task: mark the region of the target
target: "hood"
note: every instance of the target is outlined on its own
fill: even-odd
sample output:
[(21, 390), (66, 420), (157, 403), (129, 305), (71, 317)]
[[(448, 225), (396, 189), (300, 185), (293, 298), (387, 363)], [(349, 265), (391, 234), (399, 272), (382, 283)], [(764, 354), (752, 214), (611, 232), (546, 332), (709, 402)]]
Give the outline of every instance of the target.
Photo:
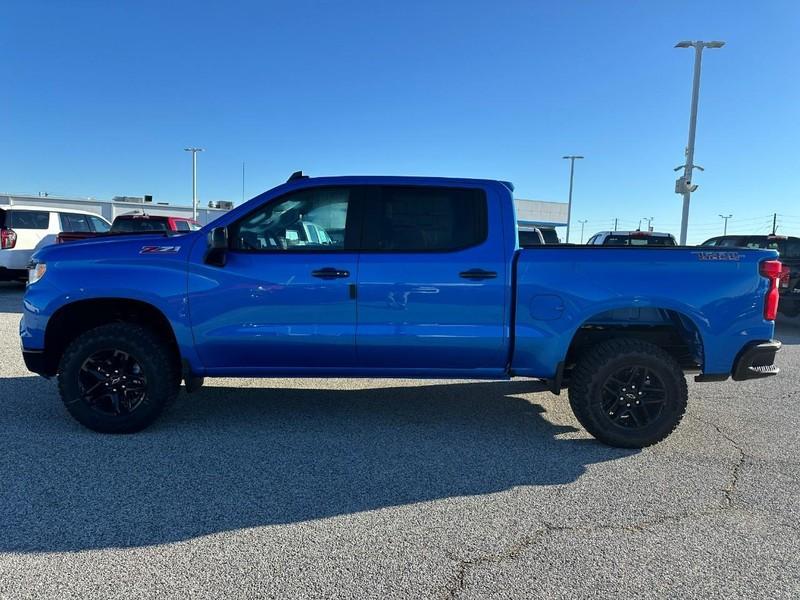
[(32, 260), (43, 262), (82, 260), (129, 259), (137, 256), (170, 255), (185, 254), (198, 238), (199, 231), (173, 235), (166, 235), (162, 233), (121, 235), (106, 236), (45, 246), (34, 253)]

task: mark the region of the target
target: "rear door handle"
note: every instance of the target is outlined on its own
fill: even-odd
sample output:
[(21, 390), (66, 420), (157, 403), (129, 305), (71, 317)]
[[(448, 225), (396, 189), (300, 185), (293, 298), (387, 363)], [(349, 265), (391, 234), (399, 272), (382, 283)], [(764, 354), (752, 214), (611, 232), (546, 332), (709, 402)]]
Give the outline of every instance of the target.
[(342, 270), (330, 267), (328, 267), (312, 271), (312, 276), (322, 279), (331, 280), (331, 279), (346, 278), (350, 276), (350, 272), (346, 270)]
[(467, 279), (475, 280), (492, 279), (497, 277), (497, 273), (493, 271), (489, 271), (481, 269), (472, 269), (460, 272), (460, 277)]

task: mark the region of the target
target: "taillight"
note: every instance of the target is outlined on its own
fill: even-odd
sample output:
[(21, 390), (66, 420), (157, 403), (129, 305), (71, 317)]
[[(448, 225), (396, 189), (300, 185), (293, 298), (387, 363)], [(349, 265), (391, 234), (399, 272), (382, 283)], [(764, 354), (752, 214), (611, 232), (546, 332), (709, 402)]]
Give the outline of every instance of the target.
[(790, 266), (783, 264), (780, 276), (780, 288), (788, 288), (790, 284)]
[(0, 230), (0, 249), (9, 249), (14, 248), (17, 240), (17, 233), (12, 229), (4, 228)]
[(759, 269), (760, 275), (770, 280), (769, 288), (765, 298), (764, 311), (764, 320), (776, 320), (779, 298), (779, 286), (782, 275), (783, 267), (782, 263), (778, 260), (767, 260), (760, 263)]

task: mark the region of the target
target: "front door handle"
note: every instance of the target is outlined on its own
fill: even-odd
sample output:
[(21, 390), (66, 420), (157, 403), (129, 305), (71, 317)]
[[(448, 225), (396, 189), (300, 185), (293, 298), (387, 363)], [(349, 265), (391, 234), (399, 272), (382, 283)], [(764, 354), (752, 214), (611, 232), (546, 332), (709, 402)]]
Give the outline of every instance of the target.
[(350, 276), (350, 272), (346, 270), (342, 270), (330, 267), (328, 267), (312, 271), (312, 276), (322, 279), (331, 280), (331, 279), (346, 278)]
[(492, 279), (497, 277), (497, 273), (493, 271), (489, 271), (481, 269), (472, 269), (460, 272), (460, 277), (467, 279), (475, 280)]

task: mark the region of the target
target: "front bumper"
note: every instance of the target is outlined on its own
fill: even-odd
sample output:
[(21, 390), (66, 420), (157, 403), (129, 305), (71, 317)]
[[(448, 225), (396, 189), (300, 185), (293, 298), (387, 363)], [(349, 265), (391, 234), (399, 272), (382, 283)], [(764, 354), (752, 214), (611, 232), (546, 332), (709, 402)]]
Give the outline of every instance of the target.
[(47, 372), (46, 360), (45, 359), (45, 354), (43, 350), (27, 350), (23, 349), (22, 351), (23, 359), (27, 369), (32, 372), (47, 377), (53, 374)]
[(761, 378), (771, 376), (779, 373), (779, 368), (774, 365), (775, 354), (781, 349), (781, 343), (775, 339), (768, 342), (757, 342), (747, 346), (741, 351), (734, 364), (732, 376), (733, 380), (738, 381)]

